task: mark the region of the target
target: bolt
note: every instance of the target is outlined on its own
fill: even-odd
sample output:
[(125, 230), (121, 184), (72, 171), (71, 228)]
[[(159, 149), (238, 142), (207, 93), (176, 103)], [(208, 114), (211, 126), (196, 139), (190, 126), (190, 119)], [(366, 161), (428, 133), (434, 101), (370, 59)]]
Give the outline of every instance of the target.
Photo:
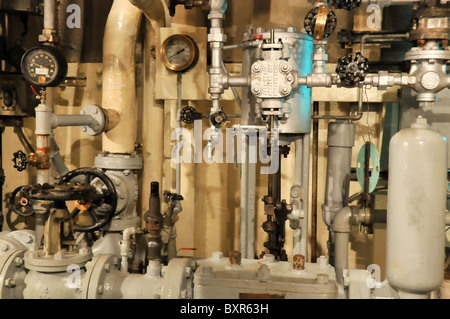
[(288, 75), (286, 78), (287, 82), (293, 82), (294, 80), (293, 76), (292, 75)]
[(120, 259), (118, 257), (114, 257), (113, 262), (115, 266), (119, 265), (119, 263)]
[(320, 267), (324, 267), (328, 265), (329, 264), (328, 260), (325, 256), (321, 256), (317, 259), (317, 263)]
[(229, 256), (229, 260), (231, 265), (240, 265), (241, 263), (241, 253), (238, 251), (231, 251)]
[(259, 281), (263, 281), (265, 282), (270, 280), (270, 271), (269, 267), (265, 264), (262, 264), (259, 268), (257, 272), (257, 278)]
[(327, 284), (329, 281), (329, 276), (326, 274), (318, 274), (316, 279), (318, 284)]
[(106, 263), (104, 266), (104, 270), (109, 273), (111, 271), (111, 267), (112, 268), (110, 263)]
[(201, 271), (201, 275), (204, 277), (209, 277), (213, 276), (214, 270), (213, 272), (213, 268), (209, 266), (204, 266), (206, 267), (203, 267)]
[(191, 271), (192, 271), (191, 267), (185, 267), (185, 276), (186, 278), (190, 278), (191, 276)]
[(252, 68), (252, 72), (256, 74), (259, 74), (261, 71), (261, 65), (258, 63), (254, 63), (256, 64), (253, 64)]
[(281, 94), (286, 95), (290, 93), (290, 88), (286, 86), (281, 86), (280, 88), (280, 92)]
[(251, 88), (253, 94), (258, 95), (262, 94), (261, 93), (261, 91), (260, 87), (256, 86), (254, 86), (253, 88), (252, 86), (252, 90)]
[(13, 288), (17, 285), (16, 284), (15, 280), (11, 278), (7, 278), (6, 280), (5, 278), (4, 285), (5, 287), (9, 288)]
[(99, 285), (97, 288), (97, 293), (99, 294), (103, 294), (104, 290), (104, 289), (103, 285)]
[(0, 243), (0, 250), (3, 251), (7, 251), (8, 249), (8, 245), (5, 243)]
[(17, 267), (21, 267), (24, 263), (24, 262), (23, 258), (19, 257), (16, 257), (14, 260), (15, 263)]
[(304, 256), (300, 254), (295, 254), (293, 258), (293, 269), (300, 270), (304, 270), (305, 268), (305, 258)]
[(281, 72), (286, 73), (290, 71), (291, 67), (289, 63), (285, 62), (284, 62), (280, 64), (280, 68)]

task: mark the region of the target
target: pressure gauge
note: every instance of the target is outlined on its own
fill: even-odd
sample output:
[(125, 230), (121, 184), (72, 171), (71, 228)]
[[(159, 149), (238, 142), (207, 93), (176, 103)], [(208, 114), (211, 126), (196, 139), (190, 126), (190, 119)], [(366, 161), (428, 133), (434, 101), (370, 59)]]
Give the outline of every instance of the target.
[(65, 78), (67, 74), (67, 62), (63, 55), (54, 47), (45, 46), (29, 49), (23, 56), (21, 62), (21, 70), (23, 75), (27, 81), (34, 85), (44, 87), (54, 87), (59, 85)]
[(167, 38), (163, 43), (161, 49), (161, 59), (165, 66), (170, 70), (177, 72), (181, 72), (186, 70), (193, 66), (197, 62), (198, 58), (198, 47), (194, 40), (186, 35), (180, 34), (176, 34)]

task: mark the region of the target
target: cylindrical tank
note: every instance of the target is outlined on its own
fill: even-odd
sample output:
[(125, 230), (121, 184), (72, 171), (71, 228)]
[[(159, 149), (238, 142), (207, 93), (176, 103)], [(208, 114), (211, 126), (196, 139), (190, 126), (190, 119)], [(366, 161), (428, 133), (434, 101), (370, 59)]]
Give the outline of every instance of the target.
[(386, 272), (389, 284), (401, 293), (418, 294), (425, 294), (439, 288), (443, 280), (443, 271), (445, 256), (445, 220), (447, 184), (447, 143), (445, 137), (430, 129), (426, 119), (419, 117), (416, 122), (409, 128), (403, 129), (392, 137), (389, 148), (389, 170), (387, 220), (387, 249)]
[[(288, 118), (279, 122), (280, 133), (285, 134), (297, 134), (310, 133), (311, 127), (311, 89), (303, 85), (299, 87), (299, 91), (293, 91), (290, 98), (284, 100), (284, 104), (289, 104), (290, 113)], [(281, 39), (283, 43), (289, 43), (291, 55), (288, 61), (292, 67), (292, 71), (297, 71), (299, 76), (305, 76), (312, 72), (312, 64), (313, 44), (312, 37), (306, 34), (301, 33), (297, 33), (295, 28), (291, 27), (286, 29), (275, 29), (274, 33), (275, 39)], [(257, 117), (258, 112), (256, 104), (256, 99), (249, 87), (244, 87), (242, 93), (242, 116), (241, 120), (242, 124), (255, 125), (262, 125), (261, 119)], [(244, 47), (243, 54), (243, 60), (242, 75), (245, 77), (249, 76), (251, 67), (257, 60), (257, 48), (253, 46)], [(250, 43), (256, 39), (261, 39), (270, 40), (270, 31), (264, 31), (261, 27), (255, 30), (251, 29), (244, 35), (244, 43)]]

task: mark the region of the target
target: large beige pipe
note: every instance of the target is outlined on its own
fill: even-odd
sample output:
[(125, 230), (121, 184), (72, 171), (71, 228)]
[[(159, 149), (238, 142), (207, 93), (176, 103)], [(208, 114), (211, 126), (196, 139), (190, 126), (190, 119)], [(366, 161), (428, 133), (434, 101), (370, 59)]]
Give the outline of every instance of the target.
[(109, 130), (104, 134), (103, 141), (103, 151), (107, 153), (113, 153), (132, 154), (135, 148), (136, 134), (136, 122), (137, 118), (135, 86), (135, 47), (142, 15), (141, 10), (134, 6), (127, 0), (114, 0), (106, 25), (103, 42), (103, 74), (102, 105), (107, 111), (109, 119)]

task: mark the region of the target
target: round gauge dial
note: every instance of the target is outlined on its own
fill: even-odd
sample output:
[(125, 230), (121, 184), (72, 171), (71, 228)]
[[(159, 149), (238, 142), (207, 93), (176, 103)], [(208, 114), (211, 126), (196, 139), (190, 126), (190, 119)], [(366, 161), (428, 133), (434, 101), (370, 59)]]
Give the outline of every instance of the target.
[(45, 46), (34, 48), (29, 50), (23, 55), (21, 63), (21, 70), (24, 77), (32, 84), (43, 87), (54, 87), (59, 85), (63, 81), (67, 74), (67, 62), (63, 55), (56, 49), (52, 47)]
[(168, 69), (174, 71), (178, 72), (185, 71), (196, 63), (198, 58), (198, 48), (195, 42), (190, 37), (186, 35), (177, 34), (169, 37), (165, 40), (161, 48), (161, 57), (162, 61)]

